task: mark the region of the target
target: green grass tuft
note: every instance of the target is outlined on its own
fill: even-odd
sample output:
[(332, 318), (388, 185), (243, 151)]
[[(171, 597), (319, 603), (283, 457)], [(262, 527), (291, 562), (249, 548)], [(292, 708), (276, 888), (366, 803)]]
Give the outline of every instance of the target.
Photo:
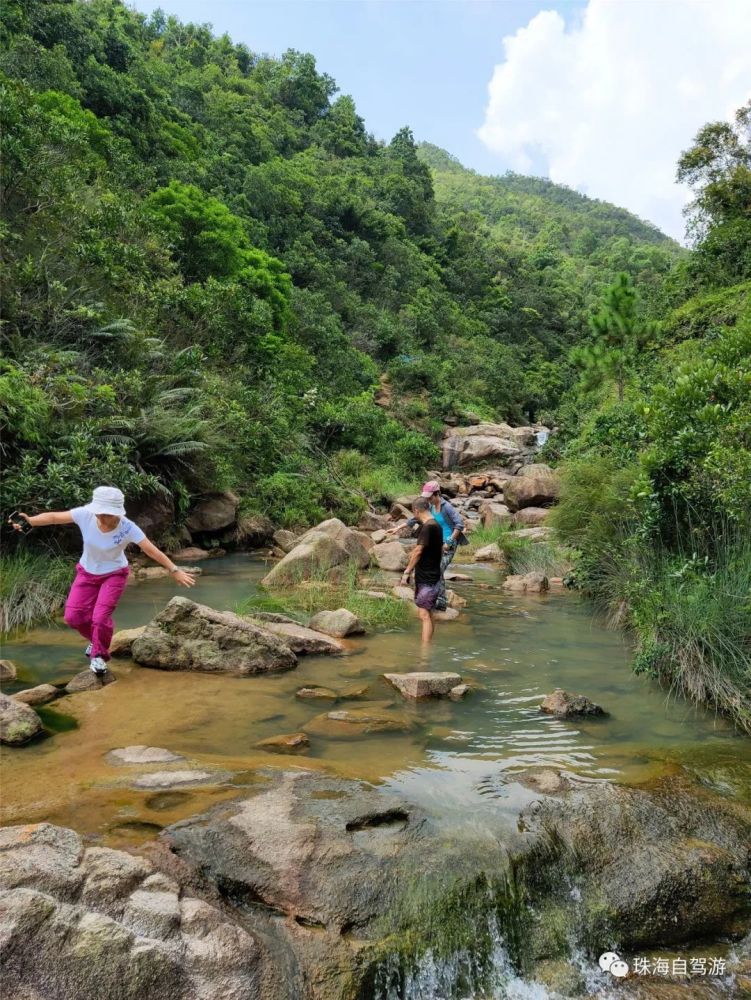
[(70, 561), (58, 556), (39, 553), (16, 553), (0, 557), (0, 633), (10, 633), (28, 627), (38, 622), (52, 619), (63, 607), (73, 574)]

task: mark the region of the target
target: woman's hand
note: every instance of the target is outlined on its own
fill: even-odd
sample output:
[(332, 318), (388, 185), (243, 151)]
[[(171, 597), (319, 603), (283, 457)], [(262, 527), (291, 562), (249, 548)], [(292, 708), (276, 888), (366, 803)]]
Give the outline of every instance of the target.
[(172, 575), (178, 584), (187, 588), (193, 587), (196, 582), (195, 576), (183, 570), (178, 570)]

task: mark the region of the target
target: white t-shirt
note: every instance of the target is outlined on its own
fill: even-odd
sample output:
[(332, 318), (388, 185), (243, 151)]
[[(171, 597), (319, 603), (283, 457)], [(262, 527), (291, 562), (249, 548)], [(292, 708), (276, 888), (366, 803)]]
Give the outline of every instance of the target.
[(111, 532), (102, 532), (97, 525), (96, 516), (84, 506), (70, 510), (74, 522), (79, 526), (83, 539), (83, 552), (79, 562), (86, 571), (96, 575), (106, 574), (128, 566), (124, 551), (127, 545), (141, 542), (146, 536), (137, 524), (122, 516), (117, 527)]

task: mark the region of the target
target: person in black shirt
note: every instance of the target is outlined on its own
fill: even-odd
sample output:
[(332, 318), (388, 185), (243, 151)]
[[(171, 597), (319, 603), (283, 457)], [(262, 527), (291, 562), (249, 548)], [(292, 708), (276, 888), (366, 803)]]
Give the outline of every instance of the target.
[(421, 526), (417, 539), (417, 543), (410, 556), (408, 564), (401, 581), (406, 584), (414, 570), (415, 600), (422, 626), (422, 642), (429, 642), (433, 635), (433, 624), (432, 613), (441, 590), (441, 560), (443, 552), (443, 533), (441, 527), (432, 516), (429, 501), (424, 498), (418, 498), (413, 505), (413, 511)]

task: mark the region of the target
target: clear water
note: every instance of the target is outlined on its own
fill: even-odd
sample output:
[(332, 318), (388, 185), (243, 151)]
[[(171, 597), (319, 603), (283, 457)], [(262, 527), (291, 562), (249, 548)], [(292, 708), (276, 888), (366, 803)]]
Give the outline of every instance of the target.
[[(349, 657), (301, 659), (297, 670), (274, 676), (247, 678), (156, 671), (122, 660), (112, 663), (118, 682), (98, 692), (66, 697), (44, 713), (54, 736), (20, 749), (3, 748), (2, 822), (52, 821), (72, 826), (86, 836), (117, 846), (149, 838), (161, 827), (253, 785), (259, 766), (325, 767), (343, 775), (383, 783), (440, 816), (447, 824), (497, 822), (499, 814), (511, 823), (533, 793), (514, 780), (514, 774), (531, 766), (548, 766), (575, 773), (586, 780), (641, 781), (685, 765), (726, 794), (751, 798), (751, 741), (738, 735), (724, 719), (692, 706), (629, 670), (630, 650), (619, 633), (608, 631), (592, 617), (590, 609), (571, 592), (526, 598), (504, 595), (495, 570), (466, 566), (474, 582), (453, 584), (470, 602), (458, 622), (437, 626), (435, 642), (427, 658), (421, 654), (417, 621), (403, 629), (351, 640)], [(412, 726), (411, 731), (344, 741), (312, 736), (309, 754), (282, 758), (253, 748), (258, 739), (304, 729), (311, 718), (331, 707), (295, 699), (296, 689), (313, 683), (338, 688), (355, 681), (368, 685), (367, 699)], [(161, 795), (132, 788), (133, 776), (149, 768), (114, 768), (104, 760), (108, 749), (142, 743), (181, 752), (197, 764), (231, 773), (228, 781)], [(33, 631), (4, 645), (3, 655), (17, 663), (21, 685), (65, 681), (85, 666), (81, 638), (62, 625)], [(204, 574), (189, 596), (219, 609), (230, 609), (255, 592), (266, 567), (259, 557), (239, 555), (203, 563)], [(381, 678), (384, 672), (424, 669), (453, 670), (481, 687), (459, 704), (443, 701), (406, 705)], [(119, 629), (146, 623), (177, 590), (167, 579), (129, 586), (116, 618)], [(610, 712), (609, 718), (572, 722), (551, 719), (537, 709), (542, 696), (557, 686), (587, 695)]]

